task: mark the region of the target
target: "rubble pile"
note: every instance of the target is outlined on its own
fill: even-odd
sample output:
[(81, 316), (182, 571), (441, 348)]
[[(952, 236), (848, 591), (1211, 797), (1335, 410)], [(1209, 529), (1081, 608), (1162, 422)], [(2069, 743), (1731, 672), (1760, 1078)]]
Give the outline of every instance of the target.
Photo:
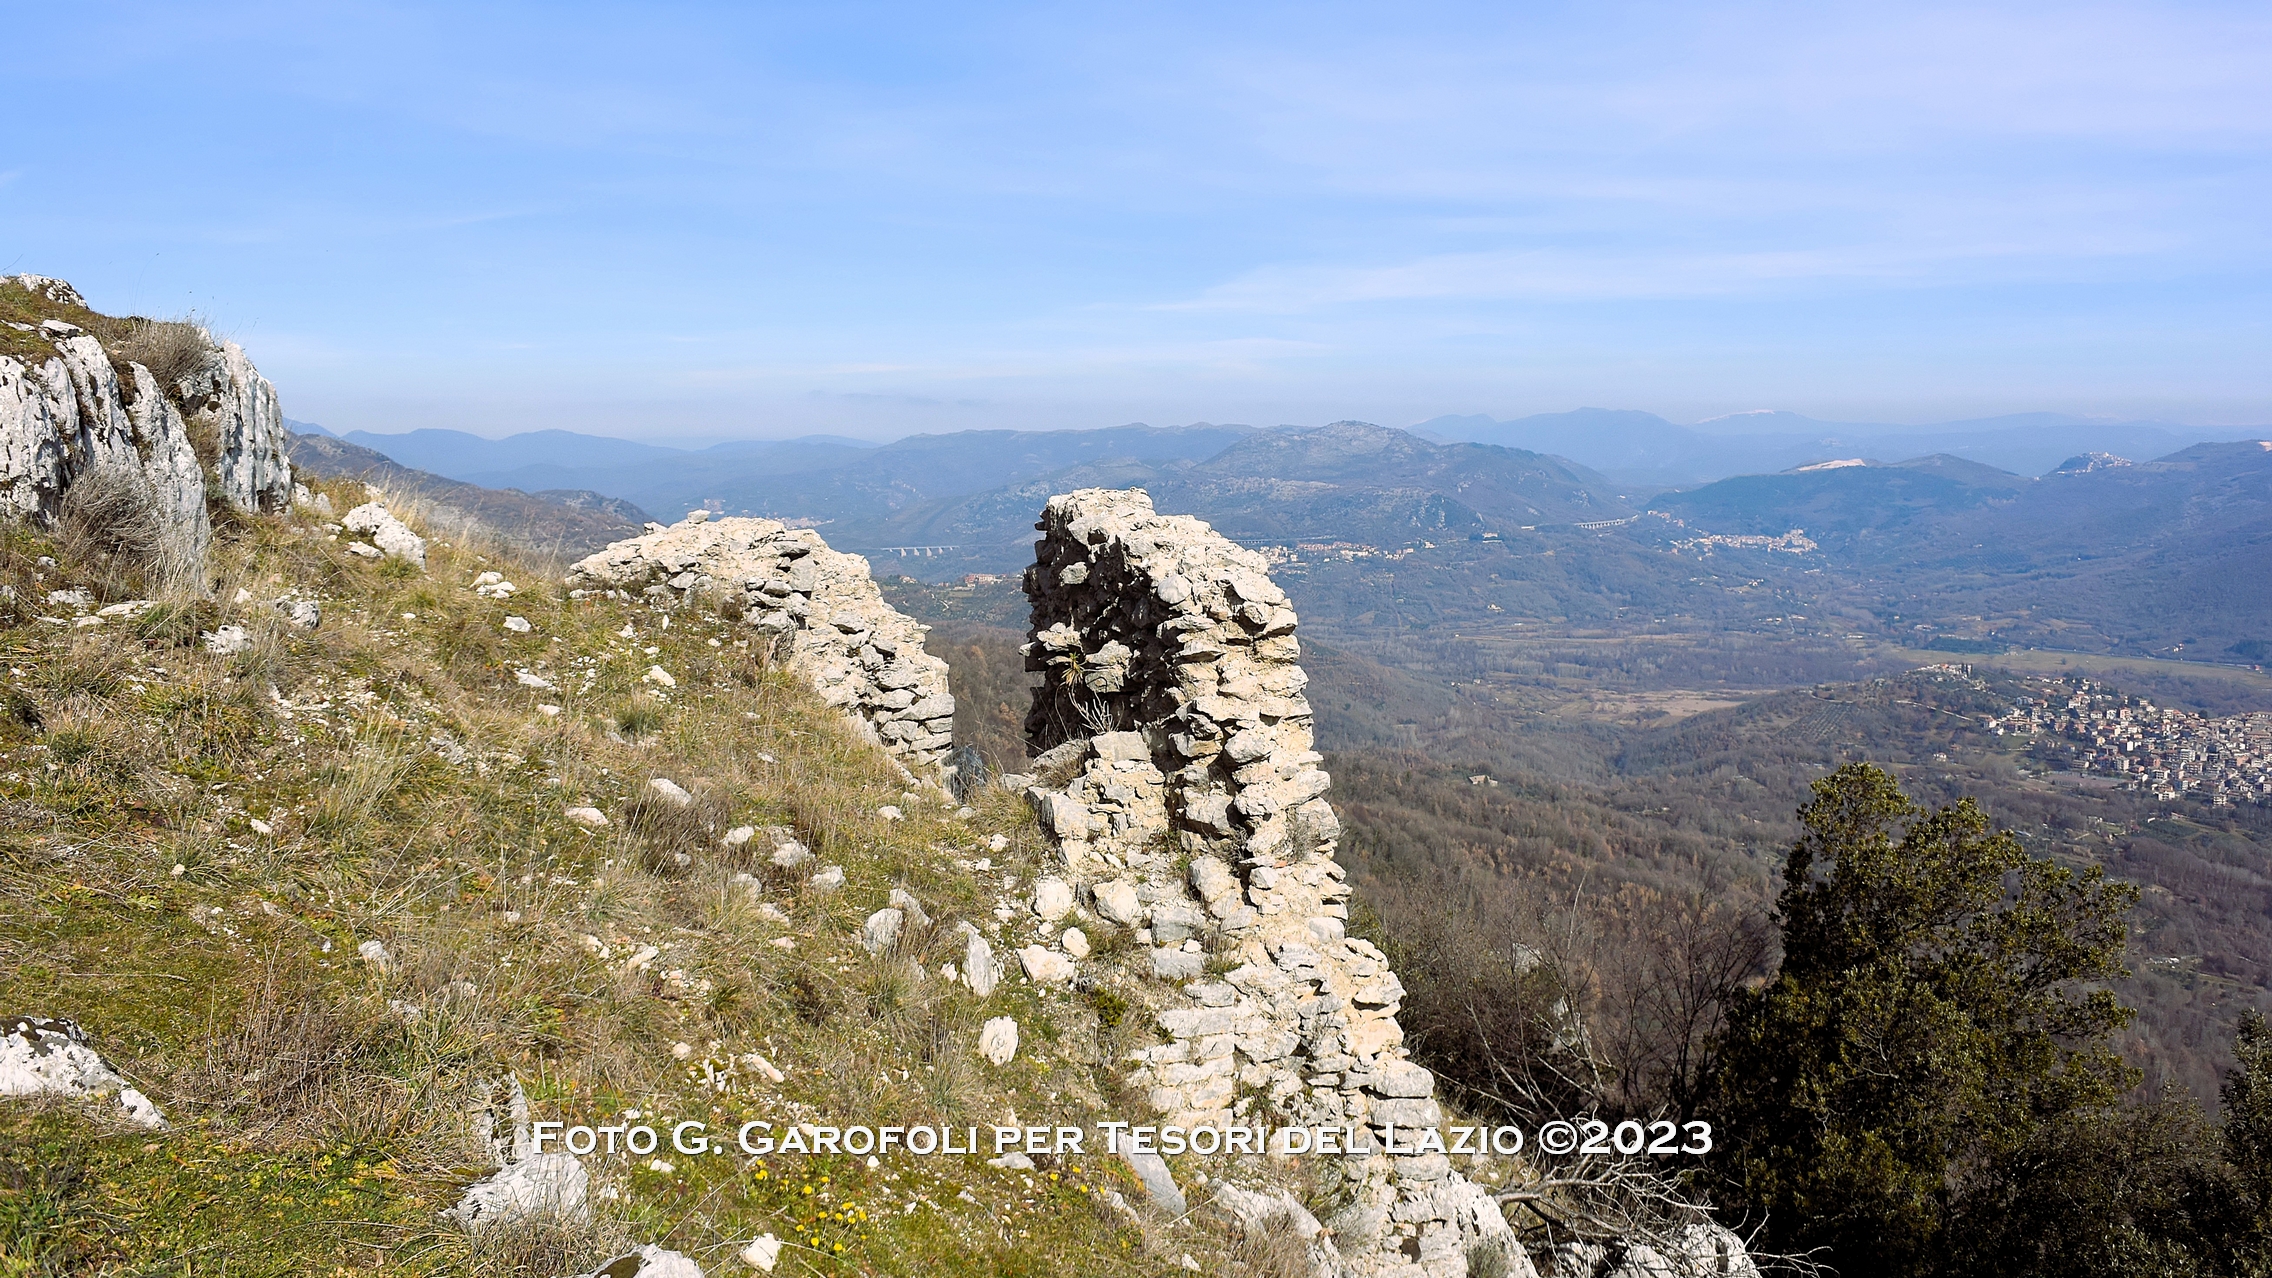
[(641, 537), (617, 542), (573, 565), (567, 578), (572, 598), (605, 591), (671, 605), (708, 594), (778, 645), (791, 667), (810, 681), (824, 700), (844, 711), (861, 731), (920, 774), (938, 771), (951, 750), (954, 708), (945, 662), (923, 650), (924, 627), (890, 607), (881, 596), (864, 557), (832, 551), (818, 533), (759, 518), (714, 518), (698, 510), (676, 525), (651, 524)]

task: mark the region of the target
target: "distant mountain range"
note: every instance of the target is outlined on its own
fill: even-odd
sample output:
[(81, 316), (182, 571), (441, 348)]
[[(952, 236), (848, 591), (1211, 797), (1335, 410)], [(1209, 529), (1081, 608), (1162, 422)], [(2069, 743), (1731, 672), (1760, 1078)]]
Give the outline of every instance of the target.
[(638, 535), (648, 516), (634, 504), (590, 490), (552, 490), (534, 493), (483, 487), (408, 466), (307, 423), (286, 422), (292, 433), (287, 452), (297, 474), (314, 479), (351, 478), (385, 486), (390, 492), (409, 496), (424, 508), (419, 512), (429, 528), (447, 530), (452, 536), (477, 536), (505, 542), (539, 563), (557, 567), (618, 540)]
[[(1354, 421), (1306, 429), (1209, 425), (917, 436), (879, 447), (826, 437), (684, 450), (549, 430), (495, 441), (447, 431), (305, 439), (301, 451), (378, 449), (398, 463), (480, 485), (536, 493), (546, 537), (566, 543), (599, 532), (558, 522), (582, 509), (622, 528), (639, 509), (667, 519), (696, 506), (816, 525), (836, 547), (875, 556), (879, 572), (935, 579), (1019, 570), (1029, 559), (1034, 514), (1050, 494), (1084, 486), (1144, 486), (1162, 511), (1203, 516), (1236, 540), (1313, 558), (1337, 542), (1378, 556), (1443, 545), (1406, 564), (1385, 607), (1359, 601), (1367, 568), (1315, 569), (1311, 586), (1345, 595), (1348, 615), (1469, 628), (1506, 619), (1655, 616), (1736, 619), (1794, 612), (1859, 630), (2166, 655), (2181, 651), (2224, 660), (2272, 646), (2272, 446), (2187, 440), (2157, 453), (2134, 449), (2175, 437), (2153, 422), (2100, 426), (2042, 417), (1953, 424), (1947, 430), (1846, 440), (1808, 430), (1839, 425), (1765, 414), (1683, 428), (1644, 413), (1585, 410), (1504, 424), (1460, 418), (1481, 440), (1445, 440)], [(1782, 465), (1678, 488), (1630, 482), (1634, 473), (1726, 446)], [(1801, 555), (1745, 545), (1802, 528), (1816, 548)], [(2000, 447), (2025, 454), (2025, 474), (1982, 460)], [(1765, 422), (1765, 433), (1709, 434)]]
[(1053, 493), (1086, 486), (1145, 487), (1161, 511), (1201, 514), (1228, 536), (1246, 543), (1350, 542), (1389, 547), (1423, 539), (1468, 538), (1505, 526), (1552, 525), (1624, 518), (1634, 512), (1601, 476), (1562, 459), (1490, 445), (1432, 443), (1409, 433), (1358, 422), (1340, 422), (1322, 428), (1255, 432), (1202, 461), (1179, 459), (1155, 463), (1128, 458), (1092, 463), (949, 501), (913, 506), (879, 521), (848, 520), (841, 539), (852, 546), (928, 544), (955, 547), (931, 572), (962, 564), (985, 572), (1012, 569), (1030, 559), (1031, 525), (1040, 505)]
[(2160, 457), (2196, 442), (2242, 439), (2272, 433), (2272, 427), (2203, 428), (2153, 421), (2110, 422), (2050, 413), (2034, 413), (1915, 426), (1820, 421), (1784, 411), (1743, 412), (1684, 427), (1643, 411), (1584, 408), (1505, 421), (1479, 415), (1437, 417), (1412, 428), (1425, 437), (1491, 443), (1566, 457), (1626, 484), (1659, 487), (1686, 485), (1737, 475), (1776, 472), (1815, 462), (1852, 458), (1892, 461), (1938, 453), (2026, 475), (2041, 474), (2076, 453), (2098, 451), (2130, 457)]
[(351, 431), (343, 438), (419, 469), (487, 487), (524, 490), (591, 489), (628, 500), (647, 510), (675, 514), (695, 507), (824, 523), (852, 520), (872, 523), (902, 510), (1105, 460), (1153, 464), (1210, 457), (1254, 432), (1248, 427), (1206, 425), (1160, 428), (1138, 424), (1097, 430), (1048, 432), (980, 431), (914, 436), (881, 446), (830, 436), (725, 443), (698, 451), (560, 431), (533, 432), (492, 440), (457, 431), (421, 430), (393, 436)]

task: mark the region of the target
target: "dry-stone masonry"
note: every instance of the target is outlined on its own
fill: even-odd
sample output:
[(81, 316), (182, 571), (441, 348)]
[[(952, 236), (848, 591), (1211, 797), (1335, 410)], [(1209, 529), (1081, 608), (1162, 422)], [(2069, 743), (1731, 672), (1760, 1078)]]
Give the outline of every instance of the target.
[(624, 592), (671, 604), (706, 592), (736, 602), (748, 624), (786, 649), (790, 664), (861, 729), (920, 775), (938, 769), (951, 750), (954, 707), (945, 662), (924, 652), (924, 627), (885, 604), (863, 557), (831, 550), (816, 532), (758, 518), (713, 519), (699, 510), (675, 526), (650, 525), (646, 535), (613, 544), (572, 566), (568, 579), (572, 597), (591, 590)]
[[(1157, 515), (1144, 492), (1088, 489), (1050, 499), (1025, 585), (1034, 613), (1026, 665), (1043, 676), (1027, 722), (1029, 745), (1039, 753), (1028, 798), (1064, 856), (1066, 872), (1100, 916), (1138, 929), (1154, 977), (1182, 985), (1156, 1017), (1168, 1042), (1136, 1052), (1132, 1076), (1167, 1122), (1216, 1125), (1252, 1115), (1281, 1123), (1370, 1126), (1377, 1148), (1389, 1122), (1409, 1130), (1441, 1122), (1430, 1071), (1406, 1059), (1397, 1012), (1404, 991), (1379, 950), (1345, 934), (1349, 886), (1333, 854), (1339, 830), (1313, 741), (1294, 612), (1260, 560), (1191, 517)], [(1473, 1254), (1497, 1249), (1512, 1275), (1530, 1271), (1492, 1194), (1460, 1177), (1441, 1153), (1399, 1158), (1377, 1153), (1343, 1159), (1349, 1202), (1317, 1240), (1321, 1271), (1388, 1278), (1458, 1278)], [(1231, 964), (1217, 976), (1204, 975), (1211, 954)]]

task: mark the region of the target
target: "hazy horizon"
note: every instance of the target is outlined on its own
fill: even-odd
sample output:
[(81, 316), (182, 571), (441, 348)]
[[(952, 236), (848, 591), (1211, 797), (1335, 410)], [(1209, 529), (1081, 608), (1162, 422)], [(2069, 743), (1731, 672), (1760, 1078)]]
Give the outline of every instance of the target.
[[(692, 436), (610, 434), (602, 430), (576, 430), (570, 434), (623, 440), (692, 451), (734, 443), (772, 443), (824, 438), (879, 447), (917, 436), (957, 433), (953, 431), (917, 431), (868, 435), (820, 431), (769, 435), (747, 434)], [(967, 430), (1084, 431), (1134, 427), (1176, 428), (1237, 427), (1264, 430), (1303, 430), (1360, 418), (1339, 417), (1327, 422), (1257, 424), (1224, 420), (1173, 422), (1133, 421), (1011, 427), (972, 426)], [(2093, 426), (2138, 425), (2160, 427), (2175, 432), (2200, 431), (2199, 443), (2261, 437), (2247, 432), (2260, 431), (2272, 436), (2272, 423), (2209, 424), (2103, 416), (2075, 422), (2072, 430)], [(1861, 439), (1910, 432), (1921, 435), (1997, 427), (1998, 418), (1923, 422), (1831, 422), (1814, 419), (1820, 426), (1855, 432)], [(1744, 417), (1790, 411), (1761, 408), (1686, 423), (1663, 418), (1670, 425), (1732, 440), (1798, 433), (1787, 427), (1763, 425), (1756, 430), (1744, 430)], [(540, 426), (516, 430), (485, 430), (460, 427), (421, 426), (398, 429), (342, 428), (293, 416), (294, 426), (313, 426), (338, 435), (400, 436), (420, 430), (450, 430), (492, 442), (564, 428)], [(1445, 416), (1482, 416), (1503, 424), (1524, 419), (1486, 414), (1440, 414), (1434, 418), (1408, 423), (1379, 422), (1367, 423), (1407, 431), (1419, 431)], [(1598, 405), (1522, 416), (1546, 416), (1601, 409)], [(2021, 419), (2048, 414), (2019, 413), (2005, 416)], [(2039, 429), (2059, 430), (2058, 424), (2044, 424)], [(2026, 429), (2017, 420), (2006, 429)]]

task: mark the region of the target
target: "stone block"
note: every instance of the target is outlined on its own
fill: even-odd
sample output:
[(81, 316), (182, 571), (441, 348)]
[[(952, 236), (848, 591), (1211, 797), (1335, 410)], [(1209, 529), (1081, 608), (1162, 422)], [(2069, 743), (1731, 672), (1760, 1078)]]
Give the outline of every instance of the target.
[(1188, 875), (1191, 886), (1200, 899), (1210, 905), (1225, 899), (1235, 901), (1239, 883), (1236, 876), (1225, 862), (1216, 857), (1199, 857), (1192, 861)]
[(1135, 886), (1126, 880), (1113, 880), (1096, 886), (1093, 890), (1093, 899), (1098, 914), (1110, 921), (1123, 926), (1132, 927), (1140, 925), (1145, 914)]
[(1097, 758), (1109, 761), (1150, 761), (1150, 752), (1141, 733), (1129, 731), (1105, 733), (1092, 738), (1091, 745)]
[(1432, 1095), (1435, 1080), (1433, 1074), (1424, 1067), (1405, 1060), (1383, 1061), (1373, 1073), (1374, 1080), (1368, 1088), (1377, 1095), (1389, 1098), (1426, 1098)]
[(1151, 925), (1155, 941), (1164, 945), (1179, 943), (1194, 936), (1206, 926), (1206, 918), (1196, 909), (1183, 901), (1158, 903), (1151, 911)]
[(1235, 1032), (1241, 1019), (1240, 1013), (1234, 1008), (1201, 1008), (1174, 1008), (1157, 1012), (1156, 1018), (1162, 1029), (1175, 1038), (1192, 1038)]
[(1175, 947), (1156, 947), (1151, 950), (1151, 965), (1153, 976), (1157, 979), (1172, 981), (1198, 977), (1205, 969), (1206, 956), (1202, 953), (1187, 952)]
[(1377, 1127), (1393, 1126), (1413, 1129), (1439, 1126), (1443, 1121), (1443, 1111), (1433, 1099), (1424, 1098), (1385, 1098), (1374, 1103), (1371, 1109), (1371, 1122)]

